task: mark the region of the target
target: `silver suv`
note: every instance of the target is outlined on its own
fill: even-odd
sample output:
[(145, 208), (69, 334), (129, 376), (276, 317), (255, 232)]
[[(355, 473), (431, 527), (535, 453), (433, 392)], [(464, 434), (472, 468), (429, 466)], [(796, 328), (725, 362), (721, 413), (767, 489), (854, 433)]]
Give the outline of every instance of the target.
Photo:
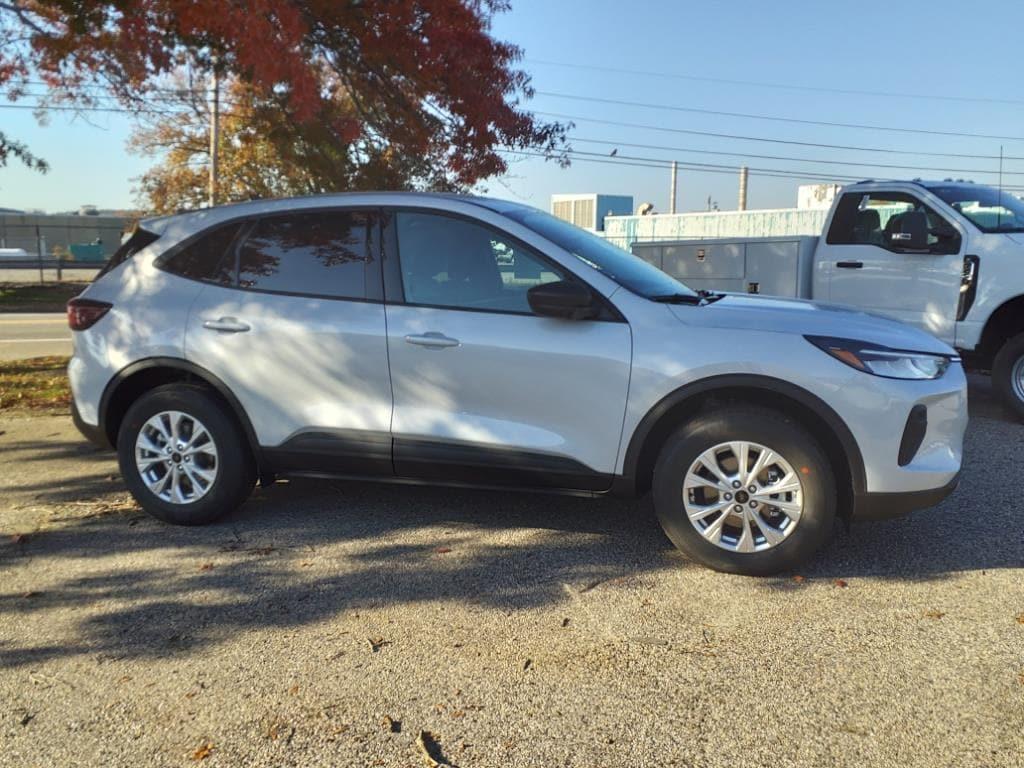
[(698, 293), (604, 240), (530, 207), (497, 200), (449, 195), (368, 193), (253, 202), (143, 221), (91, 286), (68, 306), (76, 351), (69, 367), (76, 423), (86, 436), (117, 449), (124, 481), (146, 511), (172, 524), (206, 524), (242, 505), (255, 483), (288, 474), (368, 477), (399, 482), (541, 489), (570, 494), (652, 494), (656, 512), (669, 538), (690, 557), (717, 570), (764, 575), (797, 566), (811, 556), (841, 519), (883, 517), (938, 503), (957, 483), (966, 419), (966, 381), (955, 351), (925, 333), (864, 313), (799, 301)]

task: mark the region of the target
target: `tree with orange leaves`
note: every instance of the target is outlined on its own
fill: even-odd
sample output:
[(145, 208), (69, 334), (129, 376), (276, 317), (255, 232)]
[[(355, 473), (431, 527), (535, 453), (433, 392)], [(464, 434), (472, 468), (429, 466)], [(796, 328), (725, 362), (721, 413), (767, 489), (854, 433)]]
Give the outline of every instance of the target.
[[(507, 0), (117, 0), (0, 0), (0, 86), (12, 97), (22, 96), (38, 79), (49, 91), (43, 106), (57, 102), (87, 107), (111, 93), (123, 107), (150, 115), (167, 110), (167, 78), (184, 66), (213, 71), (238, 84), (260, 108), (277, 110), (277, 125), (323, 132), (355, 163), (377, 163), (382, 183), (462, 189), (507, 170), (500, 148), (536, 148), (564, 162), (565, 126), (541, 122), (520, 105), (533, 94), (528, 76), (516, 66), (521, 50), (490, 35), (492, 15), (509, 9)], [(24, 144), (0, 138), (0, 163), (7, 154), (38, 163)], [(388, 157), (394, 162), (395, 174), (385, 174)]]

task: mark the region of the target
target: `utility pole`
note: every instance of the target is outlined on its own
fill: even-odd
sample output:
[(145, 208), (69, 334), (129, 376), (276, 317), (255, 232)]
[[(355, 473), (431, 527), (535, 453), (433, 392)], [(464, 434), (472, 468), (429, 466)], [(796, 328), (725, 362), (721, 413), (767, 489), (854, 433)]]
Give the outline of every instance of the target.
[(218, 191), (218, 177), (219, 169), (218, 162), (219, 140), (219, 77), (216, 60), (214, 59), (212, 75), (212, 97), (210, 131), (210, 149), (208, 203), (211, 207), (217, 205)]
[(740, 168), (739, 183), (738, 210), (741, 211), (745, 211), (747, 207), (748, 172), (748, 169), (745, 165)]
[(677, 183), (678, 163), (674, 159), (671, 164), (670, 198), (669, 205), (669, 214), (676, 214), (677, 192)]

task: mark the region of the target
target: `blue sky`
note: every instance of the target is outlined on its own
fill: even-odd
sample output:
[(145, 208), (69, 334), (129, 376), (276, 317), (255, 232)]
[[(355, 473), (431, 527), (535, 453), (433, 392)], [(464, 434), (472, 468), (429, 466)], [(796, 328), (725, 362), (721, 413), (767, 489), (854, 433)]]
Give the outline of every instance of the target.
[[(899, 3), (765, 2), (608, 2), (604, 0), (513, 0), (513, 10), (496, 18), (493, 32), (525, 49), (524, 65), (539, 93), (529, 105), (532, 110), (574, 116), (574, 149), (605, 154), (618, 147), (617, 155), (832, 174), (859, 177), (962, 177), (995, 183), (998, 160), (934, 157), (800, 146), (682, 134), (588, 122), (584, 118), (674, 129), (901, 151), (998, 155), (1024, 157), (1024, 100), (1019, 55), (1024, 5), (1016, 0), (993, 0), (979, 4), (934, 0), (903, 0)], [(68, 209), (87, 203), (109, 208), (131, 206), (133, 181), (151, 162), (124, 151), (131, 124), (123, 116), (95, 114), (86, 121), (54, 113), (44, 128), (25, 110), (0, 110), (0, 126), (52, 163), (52, 172), (42, 177), (13, 162), (0, 171), (0, 207)], [(579, 160), (567, 171), (538, 159), (516, 160), (507, 177), (486, 182), (489, 193), (545, 207), (555, 192), (627, 193), (664, 211), (668, 202), (669, 170)], [(802, 119), (1014, 137), (1001, 139), (900, 133), (777, 122), (573, 100), (549, 93)], [(683, 169), (678, 180), (681, 210), (703, 209), (709, 195), (724, 209), (736, 207), (736, 174)], [(795, 206), (797, 179), (766, 177), (755, 171), (750, 178), (750, 207)], [(682, 150), (758, 154), (784, 157), (966, 169), (966, 173), (818, 164), (691, 153)], [(1024, 185), (1024, 160), (1005, 161), (1005, 183)], [(837, 93), (829, 89), (921, 95), (933, 98)], [(675, 77), (593, 70), (582, 66), (661, 73)], [(802, 89), (727, 83), (722, 80), (785, 84)], [(665, 146), (665, 150), (619, 146), (626, 143)], [(680, 75), (719, 80), (682, 79)]]

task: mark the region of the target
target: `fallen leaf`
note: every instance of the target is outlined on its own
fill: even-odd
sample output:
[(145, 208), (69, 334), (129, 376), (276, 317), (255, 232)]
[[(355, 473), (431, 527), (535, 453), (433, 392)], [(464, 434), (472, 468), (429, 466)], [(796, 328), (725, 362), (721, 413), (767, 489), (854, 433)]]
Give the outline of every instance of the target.
[(456, 710), (451, 713), (451, 718), (462, 718), (466, 715), (464, 710)]
[(445, 760), (441, 752), (440, 746), (431, 732), (425, 731), (420, 731), (416, 741), (416, 743), (427, 764), (431, 768), (451, 768)]
[(453, 550), (448, 547), (441, 546), (434, 549), (433, 552), (436, 554), (445, 554), (449, 553)]
[(567, 616), (566, 618), (563, 618), (561, 625), (564, 628), (568, 626), (570, 622), (570, 620)]
[(198, 748), (192, 753), (191, 759), (195, 761), (200, 761), (205, 759), (210, 756), (215, 746), (210, 742), (206, 742)]
[(936, 620), (940, 619), (946, 615), (945, 612), (940, 611), (936, 609), (932, 609), (925, 612), (924, 617)]
[(525, 671), (530, 669), (532, 665), (532, 659), (527, 658), (529, 659), (526, 659), (523, 665), (523, 670)]
[(805, 582), (806, 578), (801, 575), (795, 575), (791, 578), (794, 583), (801, 584)]
[(367, 639), (370, 646), (372, 652), (376, 653), (383, 647), (390, 644), (390, 642), (381, 637), (374, 638), (369, 638)]
[(34, 719), (35, 715), (32, 713), (25, 712), (19, 720), (19, 725), (23, 727), (26, 726)]
[(1024, 625), (1024, 613), (1021, 613), (1016, 616), (1016, 621), (1019, 625), (1020, 624)]
[(298, 684), (295, 684), (289, 688), (288, 693), (293, 696), (297, 695), (299, 691), (300, 688)]
[(215, 566), (212, 562), (208, 562), (200, 565), (199, 570), (202, 571), (208, 571), (212, 570)]
[(840, 588), (844, 588), (848, 587), (848, 583), (842, 579), (835, 579), (833, 583), (836, 587)]
[(28, 535), (24, 534), (16, 533), (10, 537), (12, 543), (16, 545), (23, 545), (28, 542), (29, 538)]
[(387, 714), (381, 719), (381, 725), (384, 730), (393, 733), (401, 733), (401, 721), (395, 720)]

